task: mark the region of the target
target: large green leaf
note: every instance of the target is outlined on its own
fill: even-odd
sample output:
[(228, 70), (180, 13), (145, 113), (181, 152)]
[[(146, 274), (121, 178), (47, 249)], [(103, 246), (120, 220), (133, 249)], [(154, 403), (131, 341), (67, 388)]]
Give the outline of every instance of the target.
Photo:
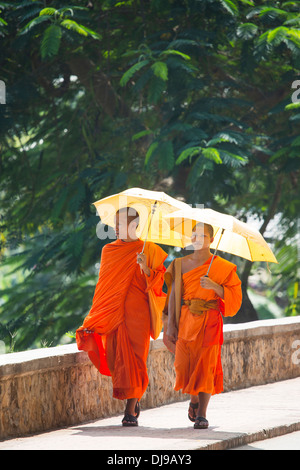
[(219, 0), (219, 1), (226, 11), (230, 13), (231, 15), (236, 16), (238, 12), (238, 8), (236, 2), (233, 0)]
[(49, 58), (53, 56), (57, 55), (60, 46), (62, 33), (61, 31), (61, 27), (55, 24), (51, 24), (45, 31), (42, 39), (41, 46), (41, 53), (42, 59)]
[(249, 40), (256, 36), (256, 35), (258, 31), (258, 26), (252, 23), (243, 23), (245, 24), (241, 24), (237, 29), (237, 36), (242, 39), (247, 40)]
[(128, 69), (123, 75), (120, 81), (120, 85), (123, 86), (125, 86), (135, 73), (144, 67), (149, 64), (149, 60), (148, 59), (138, 62)]
[(202, 148), (198, 146), (194, 147), (191, 147), (184, 150), (179, 156), (176, 161), (177, 166), (178, 165), (180, 164), (188, 158), (192, 158), (193, 156), (197, 155), (201, 152)]
[(59, 13), (55, 8), (47, 7), (43, 9), (39, 12), (39, 16), (43, 16), (44, 15), (49, 16), (53, 16)]
[(27, 34), (31, 29), (43, 23), (52, 19), (50, 15), (44, 15), (35, 18), (30, 21), (19, 31), (19, 35)]
[(65, 20), (61, 21), (60, 25), (67, 29), (71, 30), (77, 33), (78, 34), (86, 37), (89, 36), (93, 37), (95, 39), (101, 39), (101, 35), (90, 29), (72, 20), (68, 19), (63, 19)]
[(164, 81), (168, 80), (168, 70), (167, 66), (164, 62), (158, 61), (156, 61), (151, 67), (154, 73), (154, 75), (160, 78)]

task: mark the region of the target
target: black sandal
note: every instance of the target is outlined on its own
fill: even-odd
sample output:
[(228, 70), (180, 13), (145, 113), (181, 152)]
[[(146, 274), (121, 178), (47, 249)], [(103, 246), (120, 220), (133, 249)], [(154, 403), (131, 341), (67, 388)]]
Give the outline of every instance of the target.
[(207, 429), (209, 425), (209, 424), (208, 420), (206, 418), (197, 416), (195, 421), (194, 428), (195, 429)]
[(140, 414), (140, 405), (138, 400), (135, 407), (135, 411), (136, 415), (134, 416), (127, 413), (125, 413), (125, 415), (122, 421), (122, 425), (125, 426), (129, 427), (132, 426), (138, 426), (138, 418)]
[[(194, 403), (190, 402), (189, 405), (193, 410), (197, 411), (199, 404), (200, 403)], [(193, 414), (194, 414), (193, 419), (190, 415), (188, 410), (188, 417), (190, 421), (195, 422), (196, 417), (196, 413), (194, 411)]]
[(129, 414), (125, 414), (125, 415), (122, 421), (122, 425), (125, 426), (129, 427), (138, 426), (138, 422), (137, 417)]
[(140, 405), (138, 400), (135, 407), (136, 418), (138, 418), (140, 414)]

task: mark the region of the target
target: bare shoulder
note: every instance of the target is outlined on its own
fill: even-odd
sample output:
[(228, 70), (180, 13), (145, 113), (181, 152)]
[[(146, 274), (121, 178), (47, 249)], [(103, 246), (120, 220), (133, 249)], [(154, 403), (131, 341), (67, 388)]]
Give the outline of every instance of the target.
[(191, 255), (187, 255), (181, 258), (181, 267), (182, 273), (184, 273), (190, 270), (191, 268), (192, 263), (193, 265), (193, 259), (192, 261)]

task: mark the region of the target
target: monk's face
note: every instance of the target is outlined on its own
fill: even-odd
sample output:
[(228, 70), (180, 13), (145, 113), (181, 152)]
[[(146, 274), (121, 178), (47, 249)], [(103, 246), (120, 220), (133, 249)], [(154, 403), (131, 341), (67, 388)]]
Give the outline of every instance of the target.
[(127, 213), (122, 211), (116, 215), (115, 222), (115, 228), (116, 236), (118, 239), (125, 240), (135, 239), (136, 237), (136, 230), (137, 224), (127, 216)]
[(210, 235), (209, 231), (207, 227), (198, 224), (193, 232), (191, 240), (194, 250), (209, 249), (211, 243), (212, 243), (213, 239)]

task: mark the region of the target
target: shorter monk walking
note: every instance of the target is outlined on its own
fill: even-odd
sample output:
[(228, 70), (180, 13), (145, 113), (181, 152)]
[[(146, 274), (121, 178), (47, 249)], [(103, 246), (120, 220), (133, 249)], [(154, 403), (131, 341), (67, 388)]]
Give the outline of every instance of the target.
[(236, 273), (236, 266), (218, 256), (214, 256), (208, 278), (206, 274), (213, 256), (210, 250), (210, 245), (213, 241), (213, 229), (210, 225), (199, 223), (194, 228), (192, 238), (194, 252), (186, 257), (174, 259), (165, 274), (165, 281), (168, 288), (167, 299), (164, 310), (164, 341), (169, 350), (175, 353), (175, 364), (176, 380), (174, 389), (190, 394), (191, 398), (187, 417), (194, 423), (194, 429), (206, 429), (209, 424), (206, 418), (208, 404), (212, 395), (223, 391), (223, 375), (221, 359), (221, 346), (223, 342), (223, 325), (222, 316), (234, 316), (240, 308), (242, 299), (241, 282)]

